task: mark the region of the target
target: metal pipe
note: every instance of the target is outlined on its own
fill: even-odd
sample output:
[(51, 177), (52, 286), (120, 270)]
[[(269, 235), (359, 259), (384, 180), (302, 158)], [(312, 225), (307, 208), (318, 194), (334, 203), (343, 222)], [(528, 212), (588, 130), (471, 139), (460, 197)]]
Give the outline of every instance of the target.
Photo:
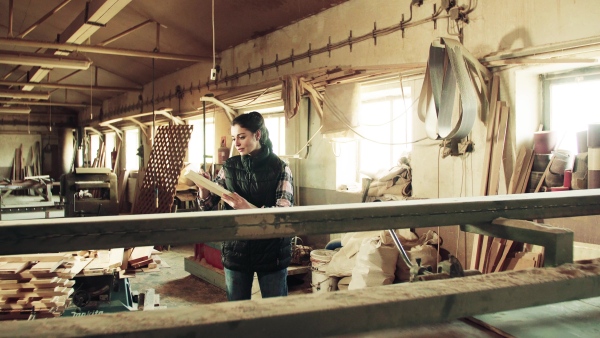
[(49, 49), (64, 50), (74, 52), (90, 53), (136, 57), (151, 58), (169, 60), (186, 61), (193, 62), (212, 61), (212, 57), (208, 56), (187, 55), (183, 54), (165, 53), (150, 52), (117, 48), (112, 48), (100, 46), (79, 45), (75, 45), (67, 43), (60, 43), (31, 40), (22, 40), (11, 38), (0, 38), (0, 45), (6, 45), (18, 47), (45, 48)]
[[(0, 85), (9, 86), (25, 86), (25, 85), (34, 87), (49, 88), (67, 89), (82, 90), (89, 90), (91, 86), (83, 85), (66, 84), (54, 83), (48, 83), (26, 82), (8, 81), (4, 81), (0, 80)], [(111, 91), (122, 92), (126, 91), (131, 92), (142, 92), (143, 88), (125, 87), (97, 86), (97, 85), (92, 87), (93, 90), (106, 91)]]
[(14, 0), (9, 0), (9, 8), (8, 27), (8, 32), (7, 36), (9, 37), (13, 37), (13, 25), (14, 5)]
[[(16, 37), (19, 38), (23, 38), (51, 16), (57, 12), (69, 3), (72, 0), (64, 0), (63, 2), (58, 5), (53, 9), (46, 14), (32, 25), (26, 29), (20, 34)], [(11, 0), (11, 4), (12, 4), (12, 0)]]
[(525, 57), (550, 53), (557, 52), (557, 51), (564, 52), (568, 50), (581, 49), (600, 46), (600, 36), (591, 37), (575, 40), (553, 43), (523, 48), (515, 50), (502, 51), (491, 53), (484, 57), (478, 60), (482, 63), (520, 57)]
[(70, 103), (66, 102), (62, 103), (58, 102), (54, 102), (50, 103), (51, 102), (29, 101), (0, 101), (0, 104), (4, 105), (5, 104), (12, 104), (17, 105), (21, 104), (37, 106), (53, 106), (70, 107), (74, 107), (79, 108), (86, 107), (88, 106), (84, 104), (74, 103)]
[(149, 19), (145, 21), (122, 32), (112, 37), (107, 39), (104, 41), (97, 44), (95, 45), (98, 46), (104, 46), (113, 42), (131, 33), (149, 23), (154, 22), (152, 19)]
[(388, 231), (390, 234), (396, 246), (400, 252), (402, 258), (408, 267), (411, 268), (413, 264), (412, 263), (407, 255), (407, 254), (402, 245), (397, 235), (393, 229), (389, 229)]
[(155, 50), (157, 53), (160, 49), (160, 25), (157, 21), (156, 24), (156, 45)]
[(203, 170), (206, 172), (206, 125), (206, 101), (202, 101), (203, 109)]

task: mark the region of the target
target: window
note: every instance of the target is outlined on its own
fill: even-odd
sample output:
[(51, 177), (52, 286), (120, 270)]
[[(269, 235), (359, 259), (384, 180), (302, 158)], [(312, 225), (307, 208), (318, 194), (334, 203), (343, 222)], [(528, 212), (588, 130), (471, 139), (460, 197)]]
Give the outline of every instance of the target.
[(139, 170), (140, 164), (140, 158), (137, 154), (140, 145), (139, 132), (139, 128), (125, 130), (124, 134), (125, 140), (125, 170)]
[[(204, 118), (201, 116), (188, 120), (188, 124), (193, 125), (193, 129), (188, 146), (188, 161), (192, 164), (191, 169), (198, 170), (204, 163), (204, 140), (206, 140), (206, 163), (213, 163), (215, 143), (215, 131), (214, 116), (211, 114), (206, 114), (206, 125), (203, 129), (203, 124)], [(206, 137), (204, 137), (203, 132), (204, 128), (206, 131)]]
[(600, 91), (600, 68), (587, 68), (556, 74), (547, 74), (543, 76), (544, 98), (544, 123), (545, 129), (559, 132), (557, 148), (567, 150), (574, 154), (578, 153), (576, 134), (581, 131), (587, 130), (589, 124), (600, 123), (600, 117), (595, 108), (597, 104), (596, 97)]
[(90, 137), (90, 162), (94, 165), (96, 164), (98, 157), (98, 153), (100, 146), (100, 136), (97, 134), (91, 134)]
[(109, 133), (105, 134), (105, 142), (106, 147), (105, 154), (105, 166), (109, 168), (113, 168), (113, 164), (111, 156), (112, 151), (115, 150), (115, 146), (116, 142), (115, 141), (116, 135), (113, 131)]
[(412, 99), (410, 86), (401, 86), (399, 80), (391, 81), (390, 80), (361, 85), (361, 104), (358, 117), (359, 126), (356, 130), (356, 140), (345, 142), (338, 142), (333, 145), (337, 159), (336, 166), (336, 186), (347, 185), (350, 189), (354, 186), (358, 191), (361, 173), (373, 174), (382, 169), (387, 170), (397, 164), (402, 154), (411, 150), (411, 144), (406, 144), (412, 140), (411, 120)]
[(284, 113), (274, 114), (273, 113), (269, 114), (265, 113), (263, 116), (265, 120), (265, 125), (268, 130), (269, 134), (269, 138), (271, 139), (273, 146), (273, 152), (278, 155), (285, 155), (285, 118), (283, 114)]
[(270, 106), (257, 107), (247, 110), (240, 111), (242, 113), (248, 113), (252, 111), (257, 111), (262, 115), (265, 121), (265, 125), (269, 132), (269, 137), (273, 145), (273, 152), (278, 155), (286, 155), (285, 136), (285, 127), (286, 125), (285, 116), (283, 112), (284, 107), (278, 103)]

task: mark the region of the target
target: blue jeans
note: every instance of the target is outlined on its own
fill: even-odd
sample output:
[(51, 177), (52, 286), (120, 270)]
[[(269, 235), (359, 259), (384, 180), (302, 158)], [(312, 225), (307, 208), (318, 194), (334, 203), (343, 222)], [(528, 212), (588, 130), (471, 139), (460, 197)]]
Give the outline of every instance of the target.
[[(251, 293), (254, 276), (254, 272), (244, 272), (236, 271), (224, 268), (225, 276), (227, 297), (229, 301), (244, 300), (251, 299)], [(272, 272), (257, 272), (258, 280), (262, 297), (265, 298), (281, 296), (287, 296), (288, 292), (287, 283), (287, 268)]]

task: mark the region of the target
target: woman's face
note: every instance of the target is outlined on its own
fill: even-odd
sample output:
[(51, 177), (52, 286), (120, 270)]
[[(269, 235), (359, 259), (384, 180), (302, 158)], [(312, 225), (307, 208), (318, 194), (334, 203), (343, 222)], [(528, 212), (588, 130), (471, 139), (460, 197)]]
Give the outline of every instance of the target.
[(236, 124), (231, 127), (231, 131), (232, 141), (235, 147), (241, 155), (253, 155), (257, 153), (261, 147), (260, 142), (261, 133), (259, 129), (256, 133), (253, 133), (249, 130), (240, 126), (241, 125)]

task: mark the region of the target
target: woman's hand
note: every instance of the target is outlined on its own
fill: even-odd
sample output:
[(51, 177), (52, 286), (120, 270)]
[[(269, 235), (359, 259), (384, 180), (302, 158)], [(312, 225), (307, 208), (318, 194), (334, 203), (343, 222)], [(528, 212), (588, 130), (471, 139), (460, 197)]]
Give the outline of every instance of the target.
[(235, 192), (231, 194), (233, 195), (227, 195), (225, 194), (221, 196), (222, 200), (234, 209), (238, 210), (243, 209), (248, 209), (257, 208), (257, 207), (250, 203), (245, 199), (236, 193)]
[[(207, 189), (203, 187), (196, 184), (197, 188), (198, 188), (199, 196), (200, 199), (203, 200), (207, 199), (210, 195), (210, 191)], [(201, 170), (198, 173), (206, 178), (210, 180), (211, 179), (210, 174)]]

